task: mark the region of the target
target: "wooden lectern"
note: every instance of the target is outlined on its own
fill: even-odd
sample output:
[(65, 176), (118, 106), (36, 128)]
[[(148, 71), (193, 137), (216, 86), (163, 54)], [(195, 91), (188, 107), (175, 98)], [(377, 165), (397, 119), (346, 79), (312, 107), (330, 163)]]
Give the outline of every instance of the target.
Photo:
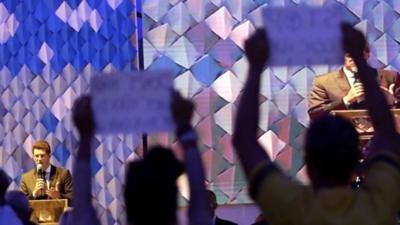
[(31, 217), (31, 221), (32, 221), (38, 224), (44, 225), (54, 225), (58, 224), (59, 219), (62, 213), (67, 209), (68, 205), (68, 200), (66, 199), (54, 199), (50, 200), (29, 200), (30, 206), (33, 210)]
[[(368, 114), (368, 110), (335, 110), (331, 111), (332, 116), (333, 115), (338, 115), (343, 117), (351, 121), (354, 125), (356, 129), (359, 134), (360, 140), (360, 145), (361, 149), (363, 149), (371, 138), (372, 138), (374, 134), (374, 130)], [(399, 132), (400, 134), (400, 109), (391, 109), (396, 125), (397, 132)]]
[[(359, 162), (353, 174), (352, 183), (352, 187), (357, 188), (361, 187), (364, 179), (365, 163), (363, 163), (364, 159), (368, 156), (369, 152), (368, 151), (369, 140), (374, 136), (374, 130), (370, 119), (367, 110), (333, 110), (330, 114), (341, 116), (351, 121), (359, 134), (360, 141), (359, 144), (359, 148), (362, 153), (362, 157)], [(400, 132), (400, 109), (391, 109), (394, 119), (396, 126), (397, 132)]]

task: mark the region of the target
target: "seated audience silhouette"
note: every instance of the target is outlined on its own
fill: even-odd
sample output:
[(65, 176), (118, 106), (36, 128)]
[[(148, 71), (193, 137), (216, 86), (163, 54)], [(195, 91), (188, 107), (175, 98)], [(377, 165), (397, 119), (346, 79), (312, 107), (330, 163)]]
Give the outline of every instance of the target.
[(208, 198), (211, 210), (212, 218), (212, 225), (237, 225), (236, 223), (226, 220), (222, 219), (217, 216), (216, 215), (216, 210), (218, 206), (217, 198), (214, 192), (210, 190), (207, 190)]
[(12, 191), (8, 191), (5, 196), (6, 203), (10, 205), (17, 215), (18, 217), (24, 225), (33, 225), (36, 224), (29, 220), (31, 219), (30, 218), (32, 213), (32, 209), (30, 208), (29, 201), (27, 197), (23, 192), (14, 190)]
[(15, 225), (22, 225), (22, 223), (14, 211), (7, 203), (5, 199), (5, 194), (10, 184), (10, 181), (8, 176), (1, 168), (0, 171), (0, 224)]

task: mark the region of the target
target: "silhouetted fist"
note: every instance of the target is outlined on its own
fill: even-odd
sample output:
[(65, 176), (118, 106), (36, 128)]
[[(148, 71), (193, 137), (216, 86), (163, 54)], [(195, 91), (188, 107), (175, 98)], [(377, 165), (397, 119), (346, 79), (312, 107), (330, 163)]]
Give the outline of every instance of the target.
[(346, 23), (342, 23), (341, 27), (342, 31), (342, 40), (343, 50), (347, 53), (349, 53), (352, 58), (355, 59), (364, 59), (364, 51), (367, 45), (366, 39), (365, 38), (362, 32), (352, 27), (350, 24)]
[(75, 125), (77, 128), (81, 137), (84, 136), (89, 136), (93, 135), (95, 127), (95, 126), (92, 109), (91, 106), (91, 97), (89, 96), (80, 96), (75, 102), (73, 106), (72, 113), (73, 111), (73, 118)]
[(179, 92), (175, 91), (172, 92), (172, 97), (171, 110), (174, 121), (177, 126), (182, 125), (186, 125), (190, 124), (190, 121), (192, 117), (194, 109), (194, 105), (192, 101), (185, 99), (181, 96)]
[(249, 61), (250, 65), (260, 68), (264, 67), (268, 60), (270, 56), (270, 48), (268, 40), (266, 31), (264, 30), (258, 29), (250, 38), (246, 40), (245, 45), (245, 49), (246, 55)]

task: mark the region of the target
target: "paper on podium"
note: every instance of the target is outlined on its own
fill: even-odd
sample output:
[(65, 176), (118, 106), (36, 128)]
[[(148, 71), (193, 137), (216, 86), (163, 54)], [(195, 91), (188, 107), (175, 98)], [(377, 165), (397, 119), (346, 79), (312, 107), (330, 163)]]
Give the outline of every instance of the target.
[(343, 54), (341, 42), (341, 30), (340, 26), (342, 15), (341, 11), (339, 7), (331, 6), (319, 7), (302, 5), (293, 7), (265, 7), (263, 10), (263, 17), (264, 25), (267, 30), (271, 48), (271, 55), (269, 65), (273, 66), (296, 65), (328, 64), (329, 65), (339, 65), (343, 64)]
[(173, 85), (173, 77), (169, 71), (161, 71), (157, 72), (153, 71), (151, 72), (117, 73), (111, 74), (103, 74), (93, 77), (90, 84), (92, 99), (92, 106), (96, 123), (96, 132), (106, 134), (131, 133), (136, 133), (147, 132), (145, 133), (172, 131), (174, 127), (172, 117), (170, 110), (171, 92)]

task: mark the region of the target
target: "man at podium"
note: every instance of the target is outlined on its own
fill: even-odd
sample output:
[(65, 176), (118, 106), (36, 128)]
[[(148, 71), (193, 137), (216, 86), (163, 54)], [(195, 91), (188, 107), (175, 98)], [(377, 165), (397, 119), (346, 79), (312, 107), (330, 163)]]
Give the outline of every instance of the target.
[[(362, 86), (358, 79), (357, 67), (350, 55), (346, 53), (344, 57), (344, 65), (341, 69), (315, 77), (311, 91), (308, 97), (308, 113), (312, 121), (313, 120), (333, 110), (360, 109), (365, 109), (364, 102), (364, 91)], [(400, 74), (394, 71), (382, 70), (378, 70), (377, 81), (387, 98), (389, 105), (400, 107)], [(364, 51), (364, 58), (368, 60), (370, 51), (368, 45)]]
[(36, 168), (33, 169), (23, 174), (21, 180), (20, 185), (20, 189), (30, 200), (51, 199), (66, 199), (70, 202), (72, 195), (72, 178), (70, 172), (67, 170), (50, 164), (51, 151), (50, 146), (47, 141), (39, 140), (33, 145), (32, 150), (32, 157), (35, 164)]

